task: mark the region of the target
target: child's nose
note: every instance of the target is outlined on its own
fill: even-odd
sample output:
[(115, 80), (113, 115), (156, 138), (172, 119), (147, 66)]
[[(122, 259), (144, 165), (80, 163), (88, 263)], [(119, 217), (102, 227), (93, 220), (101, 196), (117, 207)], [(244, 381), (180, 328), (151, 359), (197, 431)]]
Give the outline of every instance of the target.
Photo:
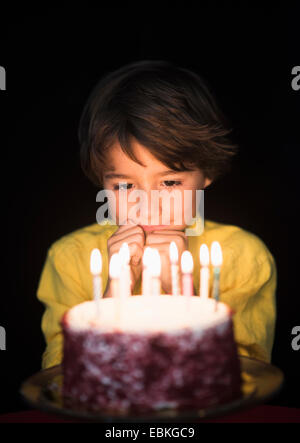
[(139, 203), (140, 209), (147, 219), (144, 222), (144, 224), (151, 224), (151, 218), (154, 222), (154, 224), (160, 224), (161, 220), (160, 219), (162, 211), (161, 204), (161, 200), (160, 198), (157, 204), (155, 199), (153, 191), (158, 191), (154, 187), (148, 186), (144, 186), (139, 189), (141, 192), (139, 195)]

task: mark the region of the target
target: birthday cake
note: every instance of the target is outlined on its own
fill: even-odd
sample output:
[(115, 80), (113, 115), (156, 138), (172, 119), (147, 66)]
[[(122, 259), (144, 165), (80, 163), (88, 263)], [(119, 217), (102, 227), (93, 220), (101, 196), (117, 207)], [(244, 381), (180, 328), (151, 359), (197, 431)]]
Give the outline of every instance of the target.
[(233, 329), (232, 312), (226, 304), (195, 296), (187, 298), (183, 296), (158, 295), (160, 296), (133, 296), (122, 302), (115, 298), (102, 298), (97, 306), (95, 301), (87, 301), (72, 308), (63, 315), (62, 323), (64, 342), (63, 369), (63, 396), (67, 405), (76, 405), (91, 411), (120, 411), (147, 412), (170, 408), (180, 410), (204, 408), (233, 401), (241, 396), (241, 379), (239, 362)]

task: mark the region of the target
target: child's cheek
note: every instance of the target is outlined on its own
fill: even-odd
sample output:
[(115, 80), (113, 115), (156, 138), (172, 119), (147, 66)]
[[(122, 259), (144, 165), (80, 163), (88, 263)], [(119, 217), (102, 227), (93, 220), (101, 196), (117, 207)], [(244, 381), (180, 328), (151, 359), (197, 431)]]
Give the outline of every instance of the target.
[[(196, 210), (197, 204), (196, 193), (196, 189), (192, 189), (188, 190), (189, 193), (188, 198), (186, 193), (186, 196), (185, 194), (186, 200), (185, 204), (183, 204), (183, 220), (186, 220), (186, 225), (188, 225), (193, 222), (193, 218), (196, 217)], [(184, 215), (184, 211), (186, 211), (186, 215)]]

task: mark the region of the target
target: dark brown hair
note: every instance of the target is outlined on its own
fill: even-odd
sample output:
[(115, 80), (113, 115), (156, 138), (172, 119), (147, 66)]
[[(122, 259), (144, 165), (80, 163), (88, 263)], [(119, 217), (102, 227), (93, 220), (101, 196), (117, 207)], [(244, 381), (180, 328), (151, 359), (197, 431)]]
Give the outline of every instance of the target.
[(106, 167), (106, 152), (117, 140), (125, 153), (133, 160), (140, 163), (135, 157), (131, 144), (132, 136), (160, 161), (173, 170), (189, 170), (199, 168), (209, 178), (214, 180), (229, 170), (232, 156), (236, 153), (237, 146), (228, 139), (229, 129), (225, 118), (208, 87), (200, 76), (191, 70), (180, 67), (171, 62), (159, 60), (145, 60), (131, 63), (105, 75), (94, 88), (84, 108), (79, 125), (80, 158), (83, 171), (96, 186), (102, 185), (103, 173)]

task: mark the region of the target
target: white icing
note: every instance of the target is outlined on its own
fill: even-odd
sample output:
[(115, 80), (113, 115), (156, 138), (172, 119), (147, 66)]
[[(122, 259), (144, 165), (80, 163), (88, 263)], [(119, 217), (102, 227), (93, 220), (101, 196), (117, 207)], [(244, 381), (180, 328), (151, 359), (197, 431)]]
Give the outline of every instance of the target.
[[(205, 329), (212, 327), (216, 327), (221, 334), (223, 329), (228, 323), (230, 317), (228, 306), (220, 302), (216, 303), (214, 299), (204, 299), (194, 296), (189, 298), (189, 307), (187, 308), (186, 298), (183, 296), (159, 295), (161, 296), (132, 296), (122, 301), (120, 319), (116, 315), (119, 300), (115, 298), (108, 298), (100, 300), (100, 316), (97, 316), (96, 302), (92, 301), (88, 301), (75, 306), (68, 311), (66, 319), (69, 327), (77, 331), (91, 329), (103, 332), (108, 332), (118, 329), (125, 332), (147, 333), (148, 332), (164, 332), (175, 333), (181, 331), (186, 327), (193, 329), (200, 337)], [(104, 355), (107, 349), (97, 349), (97, 352), (101, 351)]]

